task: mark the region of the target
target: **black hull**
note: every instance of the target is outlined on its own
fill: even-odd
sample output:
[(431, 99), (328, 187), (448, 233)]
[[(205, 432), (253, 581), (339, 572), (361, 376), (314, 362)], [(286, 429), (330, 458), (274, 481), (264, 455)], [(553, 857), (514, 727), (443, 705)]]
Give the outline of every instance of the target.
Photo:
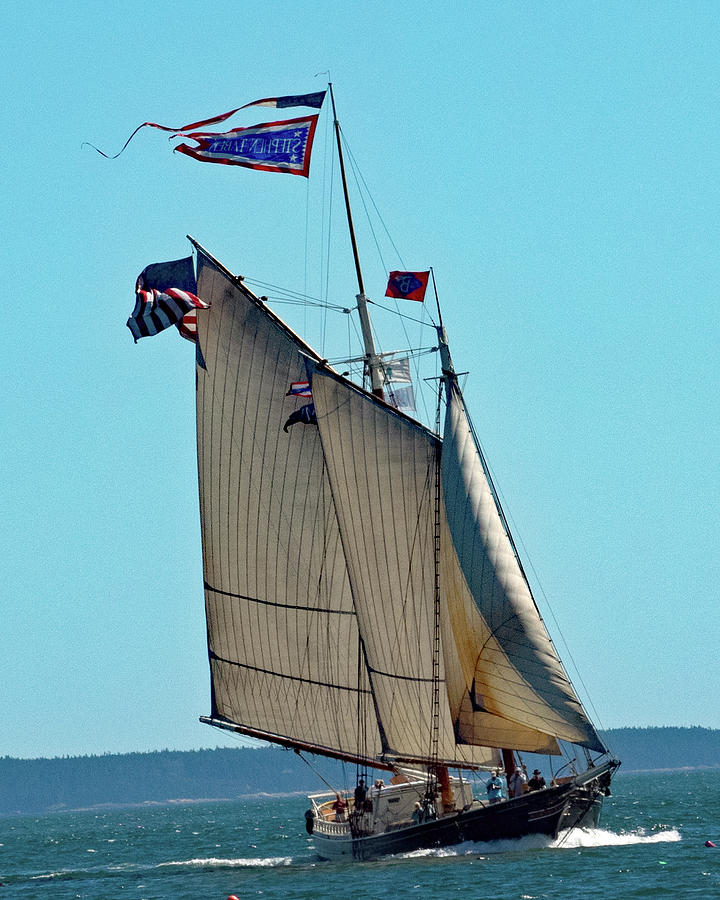
[(595, 827), (598, 823), (609, 778), (584, 784), (575, 782), (526, 794), (521, 797), (488, 806), (477, 807), (416, 826), (403, 827), (375, 835), (339, 838), (315, 834), (316, 853), (323, 859), (369, 859), (423, 849), (452, 846), (467, 842), (485, 842), (517, 838), (536, 834), (556, 838), (560, 832), (577, 827)]

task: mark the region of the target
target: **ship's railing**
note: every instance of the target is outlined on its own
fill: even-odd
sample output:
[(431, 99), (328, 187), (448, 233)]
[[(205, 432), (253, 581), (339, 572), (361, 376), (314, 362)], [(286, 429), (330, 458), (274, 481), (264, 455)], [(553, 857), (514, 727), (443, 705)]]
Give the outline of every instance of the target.
[(322, 818), (316, 821), (315, 830), (324, 834), (340, 836), (348, 836), (350, 832), (349, 822), (338, 822)]

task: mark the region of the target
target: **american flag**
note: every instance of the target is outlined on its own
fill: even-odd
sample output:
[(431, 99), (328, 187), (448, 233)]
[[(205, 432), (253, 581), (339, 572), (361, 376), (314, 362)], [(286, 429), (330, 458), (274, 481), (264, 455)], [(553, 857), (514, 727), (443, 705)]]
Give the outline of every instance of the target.
[(136, 343), (142, 337), (154, 335), (175, 324), (183, 337), (197, 343), (197, 309), (210, 306), (196, 295), (197, 287), (192, 256), (181, 259), (148, 265), (139, 275), (136, 282), (136, 305), (127, 323)]
[[(168, 288), (163, 291), (155, 289), (146, 290), (140, 289), (136, 291), (136, 304), (127, 324), (136, 343), (141, 337), (154, 335), (173, 325), (177, 324), (183, 337), (195, 341), (197, 333), (196, 312), (198, 308), (207, 309), (208, 305), (194, 294), (186, 291), (174, 288)], [(183, 320), (188, 316), (187, 323)]]
[(197, 309), (193, 308), (183, 316), (182, 320), (177, 325), (178, 331), (182, 337), (193, 342), (197, 343), (198, 339), (197, 334)]

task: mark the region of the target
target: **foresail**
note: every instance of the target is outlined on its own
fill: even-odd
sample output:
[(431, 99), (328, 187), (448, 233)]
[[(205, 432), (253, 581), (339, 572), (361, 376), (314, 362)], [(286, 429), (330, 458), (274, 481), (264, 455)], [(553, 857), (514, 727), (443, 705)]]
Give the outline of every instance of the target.
[(442, 454), (442, 475), (445, 510), (457, 562), (446, 558), (445, 574), (452, 586), (448, 596), (449, 614), (463, 669), (466, 693), (461, 702), (457, 721), (460, 734), (467, 740), (488, 740), (487, 727), (496, 716), (537, 734), (526, 734), (530, 744), (516, 740), (505, 745), (529, 750), (533, 741), (548, 735), (603, 752), (605, 748), (585, 714), (551, 642), (503, 524), (485, 473), (460, 393), (453, 384), (449, 394)]
[[(320, 370), (313, 373), (312, 388), (317, 422), (336, 508), (374, 698), (386, 753), (399, 758), (425, 760), (430, 757), (433, 701), (433, 656), (435, 584), (434, 528), (435, 516), (435, 482), (440, 440), (425, 429), (341, 379)], [(442, 665), (438, 757), (446, 761), (483, 766), (496, 765), (497, 753), (486, 748), (457, 745), (444, 684)]]
[(197, 367), (197, 436), (208, 641), (212, 686), (212, 716), (249, 728), (352, 754), (360, 748), (373, 757), (382, 750), (376, 720), (368, 694), (367, 678), (359, 653), (359, 635), (343, 552), (317, 428), (296, 426), (285, 433), (283, 425), (299, 403), (286, 395), (290, 384), (305, 379), (304, 353), (312, 353), (263, 304), (209, 257), (198, 251), (198, 292), (212, 306), (198, 318), (198, 336), (205, 367)]
[(487, 631), (479, 632), (471, 627), (470, 622), (477, 624), (482, 622), (469, 591), (456, 554), (446, 517), (443, 515), (441, 533), (441, 573), (443, 646), (454, 648), (454, 654), (445, 653), (447, 691), (457, 739), (470, 744), (482, 744), (499, 748), (512, 748), (523, 751), (558, 755), (560, 750), (557, 740), (551, 735), (479, 708), (477, 694), (473, 689), (475, 674), (475, 663)]

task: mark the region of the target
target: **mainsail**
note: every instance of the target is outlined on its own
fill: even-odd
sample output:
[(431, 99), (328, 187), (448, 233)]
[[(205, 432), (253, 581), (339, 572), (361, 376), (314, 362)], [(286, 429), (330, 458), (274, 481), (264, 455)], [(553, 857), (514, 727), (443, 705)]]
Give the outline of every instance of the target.
[[(198, 246), (198, 294), (212, 306), (198, 316), (198, 335), (205, 367), (198, 367), (197, 433), (208, 639), (212, 686), (212, 721), (288, 744), (352, 758), (487, 767), (497, 764), (497, 747), (558, 753), (557, 738), (605, 750), (575, 695), (540, 618), (497, 510), (456, 384), (449, 391), (444, 439), (331, 371), (314, 352), (237, 279)], [(286, 396), (289, 384), (311, 378), (317, 426), (282, 427), (298, 402)], [(442, 504), (436, 504), (435, 479), (441, 476)], [(439, 629), (440, 661), (432, 665)]]
[(283, 425), (296, 403), (284, 397), (291, 382), (305, 378), (305, 354), (313, 352), (268, 312), (266, 307), (208, 255), (198, 249), (198, 289), (212, 304), (197, 326), (205, 367), (197, 369), (197, 438), (207, 624), (212, 690), (212, 718), (259, 732), (354, 755), (363, 744), (373, 758), (382, 751), (373, 705), (362, 700), (369, 687), (359, 660), (359, 634), (336, 517), (317, 429), (302, 427), (285, 435)]

